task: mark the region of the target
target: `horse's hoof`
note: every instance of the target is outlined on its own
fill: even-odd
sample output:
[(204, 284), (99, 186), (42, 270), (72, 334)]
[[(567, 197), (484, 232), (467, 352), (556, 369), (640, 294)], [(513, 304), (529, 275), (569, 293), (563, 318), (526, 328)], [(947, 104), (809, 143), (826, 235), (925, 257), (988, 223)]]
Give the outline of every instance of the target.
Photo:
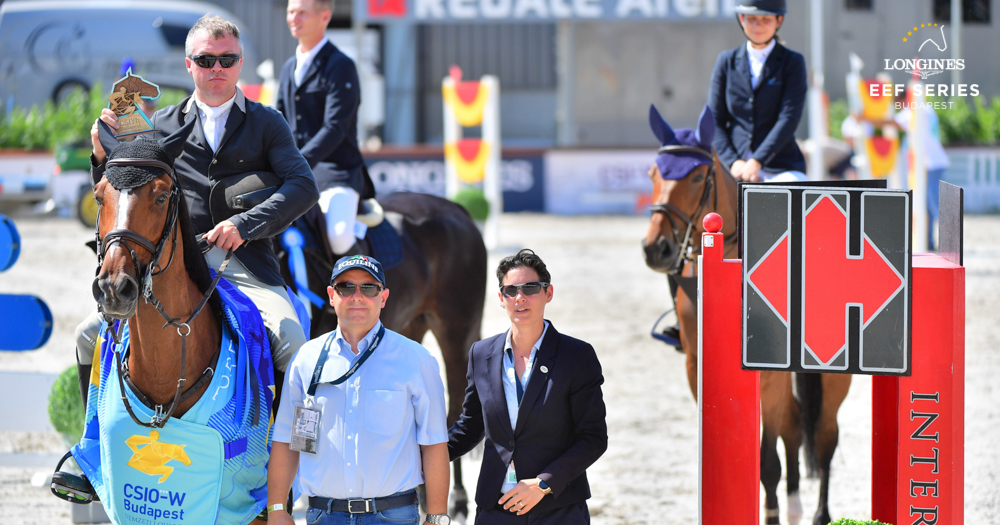
[(803, 511), (800, 497), (798, 492), (795, 492), (788, 495), (787, 504), (788, 504), (787, 515), (790, 525), (798, 525), (803, 515)]
[(780, 513), (779, 509), (775, 508), (776, 509), (766, 509), (766, 525), (780, 525), (780, 519), (779, 517)]
[(828, 511), (824, 509), (816, 514), (813, 521), (813, 525), (829, 525), (832, 520)]

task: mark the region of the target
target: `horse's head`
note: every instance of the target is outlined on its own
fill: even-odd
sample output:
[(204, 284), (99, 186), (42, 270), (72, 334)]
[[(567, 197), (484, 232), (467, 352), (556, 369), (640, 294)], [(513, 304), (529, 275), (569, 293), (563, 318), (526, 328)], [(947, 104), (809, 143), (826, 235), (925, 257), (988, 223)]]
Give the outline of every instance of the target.
[(680, 270), (688, 249), (698, 239), (697, 235), (701, 227), (701, 218), (712, 209), (707, 205), (712, 189), (714, 168), (711, 144), (715, 127), (711, 111), (706, 107), (701, 114), (697, 129), (672, 130), (652, 105), (649, 116), (651, 128), (661, 143), (656, 160), (648, 172), (653, 184), (650, 226), (642, 243), (647, 266), (656, 271), (674, 274)]
[[(98, 233), (99, 268), (92, 287), (94, 296), (105, 316), (126, 320), (135, 314), (139, 298), (152, 276), (164, 270), (172, 260), (177, 246), (177, 223), (182, 197), (174, 172), (173, 165), (195, 120), (161, 142), (142, 138), (117, 145), (109, 152), (105, 176), (95, 187), (95, 198), (99, 206)], [(102, 122), (102, 133), (107, 131)]]

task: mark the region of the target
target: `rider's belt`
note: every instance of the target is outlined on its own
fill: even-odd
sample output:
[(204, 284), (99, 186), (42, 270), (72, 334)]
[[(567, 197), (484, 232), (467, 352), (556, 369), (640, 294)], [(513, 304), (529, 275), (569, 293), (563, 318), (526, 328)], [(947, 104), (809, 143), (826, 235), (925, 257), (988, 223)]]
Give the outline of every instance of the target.
[(415, 490), (403, 494), (392, 496), (369, 499), (353, 499), (343, 500), (311, 496), (309, 500), (309, 506), (313, 508), (324, 509), (328, 512), (343, 512), (354, 514), (374, 513), (385, 510), (415, 504), (418, 500)]

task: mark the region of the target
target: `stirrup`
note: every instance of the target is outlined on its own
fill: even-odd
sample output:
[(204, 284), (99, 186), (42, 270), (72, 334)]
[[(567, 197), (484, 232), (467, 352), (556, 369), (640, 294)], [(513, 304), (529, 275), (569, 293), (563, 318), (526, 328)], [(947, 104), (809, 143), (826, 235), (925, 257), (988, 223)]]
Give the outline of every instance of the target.
[(72, 454), (68, 451), (57, 465), (51, 481), (50, 490), (52, 494), (61, 499), (77, 504), (88, 504), (94, 501), (100, 501), (94, 489), (85, 476), (59, 471), (63, 464)]
[(650, 334), (653, 338), (660, 341), (673, 346), (680, 352), (684, 351), (680, 340), (680, 336), (676, 316), (672, 317), (675, 323), (658, 330), (658, 328), (665, 317), (671, 314), (675, 314), (675, 309), (670, 309), (659, 316), (652, 328)]

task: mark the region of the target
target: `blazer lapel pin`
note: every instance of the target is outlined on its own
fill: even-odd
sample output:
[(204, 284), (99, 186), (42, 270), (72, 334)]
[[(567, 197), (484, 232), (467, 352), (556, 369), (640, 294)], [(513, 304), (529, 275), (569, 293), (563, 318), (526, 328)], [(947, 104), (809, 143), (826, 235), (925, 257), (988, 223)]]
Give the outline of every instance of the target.
[(540, 366), (540, 371), (543, 373), (548, 373), (549, 371), (548, 367), (544, 365)]

